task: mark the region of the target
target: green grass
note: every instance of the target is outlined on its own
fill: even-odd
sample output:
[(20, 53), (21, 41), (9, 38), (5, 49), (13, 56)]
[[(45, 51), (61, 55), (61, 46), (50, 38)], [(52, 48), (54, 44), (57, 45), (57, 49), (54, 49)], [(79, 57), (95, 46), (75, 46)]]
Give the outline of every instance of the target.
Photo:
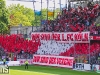
[[(13, 67), (15, 66), (11, 67), (10, 66), (10, 71), (9, 75), (100, 75), (99, 73), (93, 72), (86, 72), (78, 71), (74, 71), (69, 69), (63, 68), (54, 67), (42, 66), (31, 65), (31, 67), (30, 65), (28, 70), (26, 70), (25, 71), (24, 66), (19, 66)], [(1, 74), (0, 73), (0, 75), (1, 75)], [(2, 73), (2, 75), (3, 75), (3, 74)], [(6, 73), (6, 75), (7, 75), (7, 74)]]

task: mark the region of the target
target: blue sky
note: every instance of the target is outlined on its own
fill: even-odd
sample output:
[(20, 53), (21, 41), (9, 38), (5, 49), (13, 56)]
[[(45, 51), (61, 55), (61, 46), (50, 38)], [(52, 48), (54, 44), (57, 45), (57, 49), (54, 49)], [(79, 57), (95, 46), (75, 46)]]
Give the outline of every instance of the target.
[[(6, 0), (6, 5), (9, 6), (11, 4), (20, 4), (25, 6), (26, 7), (33, 9), (33, 3), (32, 2), (28, 2), (30, 0), (27, 0), (27, 2), (25, 2), (25, 0), (20, 1), (16, 1)], [(39, 1), (34, 3), (35, 5), (35, 10), (40, 10), (41, 8), (41, 2), (40, 4), (41, 0), (35, 0), (37, 1)], [(49, 6), (48, 4), (49, 8), (50, 9), (52, 10), (54, 6), (53, 0), (49, 0)], [(46, 0), (42, 0), (43, 1), (42, 8), (47, 8), (47, 1)], [(59, 0), (55, 0), (55, 4), (56, 8), (60, 8)], [(61, 0), (61, 5), (62, 3), (61, 7), (64, 7), (66, 2), (66, 0)]]

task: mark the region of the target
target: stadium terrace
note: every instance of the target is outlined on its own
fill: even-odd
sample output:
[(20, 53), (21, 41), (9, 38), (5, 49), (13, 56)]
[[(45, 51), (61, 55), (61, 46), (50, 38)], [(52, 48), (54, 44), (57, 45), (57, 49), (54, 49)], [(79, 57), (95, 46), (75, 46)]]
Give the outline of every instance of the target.
[[(70, 4), (70, 3), (74, 1), (75, 0), (69, 0), (67, 1), (72, 1), (68, 3), (69, 5), (61, 9), (60, 12), (58, 12), (56, 17), (54, 17), (54, 12), (48, 11), (46, 14), (47, 18), (45, 21), (44, 19), (43, 22), (39, 28), (36, 25), (36, 31), (34, 26), (32, 26), (31, 30), (27, 28), (23, 27), (20, 23), (20, 27), (18, 33), (14, 34), (10, 34), (0, 35), (0, 66), (2, 63), (3, 67), (1, 67), (0, 68), (4, 70), (5, 68), (9, 73), (9, 69), (10, 71), (9, 75), (35, 75), (100, 75), (100, 74), (97, 73), (100, 73), (100, 2), (98, 3), (87, 2), (86, 6), (81, 6), (81, 5), (76, 8), (71, 7)], [(35, 13), (35, 7), (34, 9), (35, 17), (39, 17), (42, 15), (40, 11), (36, 11)], [(49, 20), (50, 17), (53, 17), (53, 20)], [(24, 29), (26, 33), (24, 35)], [(3, 66), (7, 65), (7, 67), (5, 67)], [(87, 72), (82, 72), (82, 71), (86, 71)], [(36, 2), (35, 0), (33, 4)], [(21, 32), (21, 27), (22, 29), (22, 31)], [(56, 0), (52, 1), (55, 2), (55, 1)], [(21, 8), (20, 12), (22, 10)], [(41, 22), (42, 22), (42, 20), (40, 21)], [(76, 70), (78, 71), (73, 71)], [(80, 1), (81, 4), (81, 1), (81, 0)], [(10, 66), (10, 70), (9, 68)]]

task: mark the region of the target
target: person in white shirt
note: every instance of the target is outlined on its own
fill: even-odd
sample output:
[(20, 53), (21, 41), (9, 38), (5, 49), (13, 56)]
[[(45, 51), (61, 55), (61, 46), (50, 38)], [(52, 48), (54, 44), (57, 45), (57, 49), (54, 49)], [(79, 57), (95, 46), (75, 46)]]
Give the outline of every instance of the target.
[(11, 57), (9, 57), (9, 61), (11, 61)]

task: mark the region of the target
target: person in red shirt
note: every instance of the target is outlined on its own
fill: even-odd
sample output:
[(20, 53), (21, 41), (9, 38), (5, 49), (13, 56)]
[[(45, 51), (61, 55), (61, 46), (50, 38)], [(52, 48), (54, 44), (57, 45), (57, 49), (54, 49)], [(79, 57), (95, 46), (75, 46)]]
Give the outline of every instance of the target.
[(73, 64), (73, 68), (75, 68), (75, 60), (74, 58)]
[(17, 61), (16, 55), (14, 58), (14, 61)]

